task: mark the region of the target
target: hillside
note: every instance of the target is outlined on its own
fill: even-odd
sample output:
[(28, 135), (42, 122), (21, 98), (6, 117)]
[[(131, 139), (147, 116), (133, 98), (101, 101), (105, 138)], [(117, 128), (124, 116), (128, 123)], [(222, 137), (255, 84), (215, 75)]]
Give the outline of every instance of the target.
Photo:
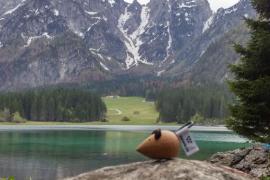
[[(226, 39), (233, 39), (245, 33), (245, 29), (240, 28), (244, 17), (255, 17), (255, 13), (252, 8), (249, 0), (243, 0), (228, 9), (221, 9), (213, 13), (207, 0), (166, 0), (151, 0), (146, 6), (135, 1), (131, 4), (121, 0), (81, 0), (77, 1), (71, 0), (16, 0), (10, 1), (0, 0), (0, 90), (15, 89), (61, 84), (93, 82), (120, 78), (127, 75), (134, 77), (155, 77), (174, 78), (184, 82), (203, 81), (200, 79), (210, 79), (222, 83), (227, 72), (226, 67), (228, 63), (235, 62), (238, 58), (229, 47), (231, 43)], [(211, 63), (220, 57), (220, 53), (226, 53), (220, 63)], [(225, 44), (219, 46), (219, 52), (212, 48), (219, 44)], [(203, 68), (207, 64), (211, 64), (211, 68)], [(202, 78), (195, 78), (199, 73)]]

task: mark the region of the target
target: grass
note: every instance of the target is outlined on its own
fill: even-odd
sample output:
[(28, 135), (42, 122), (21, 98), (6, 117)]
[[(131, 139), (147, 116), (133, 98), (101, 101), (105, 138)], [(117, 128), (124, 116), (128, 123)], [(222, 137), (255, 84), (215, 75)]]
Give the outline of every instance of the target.
[[(108, 110), (106, 118), (107, 122), (88, 122), (84, 123), (72, 122), (46, 122), (28, 121), (25, 123), (21, 123), (1, 122), (0, 125), (56, 125), (150, 125), (155, 124), (158, 117), (158, 113), (155, 109), (155, 106), (153, 102), (145, 102), (144, 98), (138, 97), (119, 97), (115, 98), (109, 97), (104, 97), (103, 99), (106, 105)], [(176, 123), (166, 123), (166, 125), (172, 125)]]
[[(107, 120), (109, 124), (155, 124), (158, 117), (158, 113), (155, 109), (155, 106), (153, 102), (145, 102), (144, 98), (136, 97), (121, 97), (117, 98), (105, 97), (103, 99), (107, 106), (108, 111), (107, 114)], [(125, 117), (129, 119), (128, 121), (123, 121)]]

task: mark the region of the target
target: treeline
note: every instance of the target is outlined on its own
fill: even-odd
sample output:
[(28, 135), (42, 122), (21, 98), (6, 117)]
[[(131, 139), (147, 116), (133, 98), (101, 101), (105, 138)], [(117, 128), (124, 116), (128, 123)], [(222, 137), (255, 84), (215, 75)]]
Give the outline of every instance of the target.
[(209, 88), (205, 87), (187, 87), (189, 88), (165, 89), (158, 95), (156, 102), (156, 109), (160, 112), (159, 121), (168, 122), (173, 122), (184, 123), (194, 118), (201, 121), (205, 119), (223, 119), (229, 116), (228, 106), (228, 102), (232, 101), (232, 95), (228, 91), (218, 87), (214, 88), (213, 87)]
[(54, 88), (48, 88), (44, 89), (31, 90), (23, 92), (12, 92), (0, 93), (0, 111), (4, 112), (8, 112), (11, 114), (18, 113), (24, 118), (28, 120), (35, 121), (76, 121), (80, 122), (93, 121), (104, 120), (106, 112), (106, 107), (100, 96), (85, 90), (74, 89)]
[(119, 77), (115, 79), (104, 81), (88, 83), (80, 87), (83, 89), (87, 89), (101, 94), (104, 96), (112, 95), (113, 97), (114, 95), (121, 96), (137, 96), (144, 97), (148, 100), (152, 100), (151, 101), (155, 100), (159, 90), (169, 85), (168, 80), (164, 80), (156, 78), (150, 77), (132, 77), (126, 76), (128, 77), (122, 76), (124, 77)]

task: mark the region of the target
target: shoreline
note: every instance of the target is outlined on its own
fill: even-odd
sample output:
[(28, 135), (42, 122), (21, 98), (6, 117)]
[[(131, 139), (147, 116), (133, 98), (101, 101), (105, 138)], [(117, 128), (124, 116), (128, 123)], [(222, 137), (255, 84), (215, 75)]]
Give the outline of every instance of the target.
[[(32, 130), (83, 130), (104, 131), (129, 131), (142, 132), (147, 131), (145, 132), (156, 130), (154, 129), (173, 130), (179, 129), (180, 125), (0, 125), (0, 131), (16, 131), (23, 130), (21, 131)], [(197, 132), (233, 132), (224, 126), (193, 126), (190, 131)]]

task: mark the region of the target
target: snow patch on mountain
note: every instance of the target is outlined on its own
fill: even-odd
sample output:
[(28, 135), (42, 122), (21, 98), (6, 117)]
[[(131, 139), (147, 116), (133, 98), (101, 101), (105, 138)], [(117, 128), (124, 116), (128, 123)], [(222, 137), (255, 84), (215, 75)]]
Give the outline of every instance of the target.
[(179, 3), (178, 8), (192, 8), (196, 6), (195, 1), (191, 1), (189, 2), (182, 2), (182, 4), (180, 4)]
[(4, 13), (3, 16), (10, 14), (12, 14), (14, 12), (19, 8), (24, 5), (25, 0), (22, 1), (22, 2), (18, 4), (15, 8), (9, 10)]
[(160, 77), (165, 71), (166, 70), (162, 70), (157, 72), (157, 76)]
[(85, 13), (89, 14), (90, 15), (97, 15), (98, 13), (99, 12), (87, 11), (85, 9)]
[(56, 9), (53, 10), (55, 16), (59, 16), (59, 11)]
[[(168, 41), (168, 44), (166, 50), (167, 54), (165, 59), (163, 60), (165, 61), (169, 58), (170, 54), (170, 52), (172, 45), (172, 38), (171, 33), (170, 22), (168, 19), (167, 23), (166, 27), (167, 26)], [(172, 8), (170, 2), (169, 4), (169, 0), (167, 0), (169, 8), (169, 15), (171, 14)]]
[(108, 1), (110, 4), (112, 8), (116, 2), (114, 1), (116, 0), (108, 0)]
[(209, 17), (209, 18), (204, 24), (203, 30), (202, 33), (203, 33), (207, 30), (209, 29), (213, 22), (215, 15), (214, 13), (213, 15)]
[(66, 73), (68, 69), (68, 67), (65, 61), (66, 60), (61, 58), (59, 59), (60, 63), (59, 72), (60, 79), (64, 79)]
[(128, 69), (135, 65), (136, 66), (137, 66), (139, 61), (140, 62), (146, 64), (152, 65), (153, 64), (146, 61), (148, 60), (142, 60), (139, 51), (142, 44), (142, 42), (140, 39), (140, 35), (145, 32), (145, 29), (149, 22), (149, 17), (150, 11), (148, 7), (146, 6), (142, 6), (141, 15), (140, 14), (141, 22), (138, 28), (130, 35), (128, 34), (128, 30), (124, 28), (126, 22), (132, 15), (133, 14), (128, 11), (128, 6), (127, 6), (124, 13), (119, 17), (118, 24), (118, 28), (121, 32), (124, 37), (124, 43), (127, 49), (127, 57), (125, 61), (126, 65), (127, 70)]
[(85, 37), (85, 34), (78, 28), (80, 27), (78, 27), (74, 24), (71, 22), (69, 24), (70, 31), (71, 29), (73, 32), (74, 33), (80, 37), (83, 38)]
[(226, 9), (224, 14), (227, 15), (225, 14), (230, 14), (236, 11), (237, 11), (237, 7), (231, 7), (233, 8)]
[(132, 33), (130, 37), (134, 40), (138, 38), (139, 36), (145, 32), (145, 29), (149, 22), (149, 13), (150, 13), (148, 8), (146, 7), (148, 6), (142, 6), (141, 14), (140, 18), (141, 16), (141, 22), (138, 28)]
[(101, 19), (98, 19), (97, 21), (90, 26), (88, 27), (87, 31), (89, 31), (96, 25), (101, 22)]
[(99, 62), (103, 69), (107, 70), (105, 71), (110, 71), (110, 69), (105, 65), (101, 62)]
[(49, 33), (46, 32), (41, 35), (39, 36), (33, 36), (28, 38), (26, 45), (24, 45), (25, 48), (30, 46), (32, 42), (38, 39), (42, 38), (46, 37), (45, 38), (49, 39), (53, 39), (53, 37), (47, 34)]

